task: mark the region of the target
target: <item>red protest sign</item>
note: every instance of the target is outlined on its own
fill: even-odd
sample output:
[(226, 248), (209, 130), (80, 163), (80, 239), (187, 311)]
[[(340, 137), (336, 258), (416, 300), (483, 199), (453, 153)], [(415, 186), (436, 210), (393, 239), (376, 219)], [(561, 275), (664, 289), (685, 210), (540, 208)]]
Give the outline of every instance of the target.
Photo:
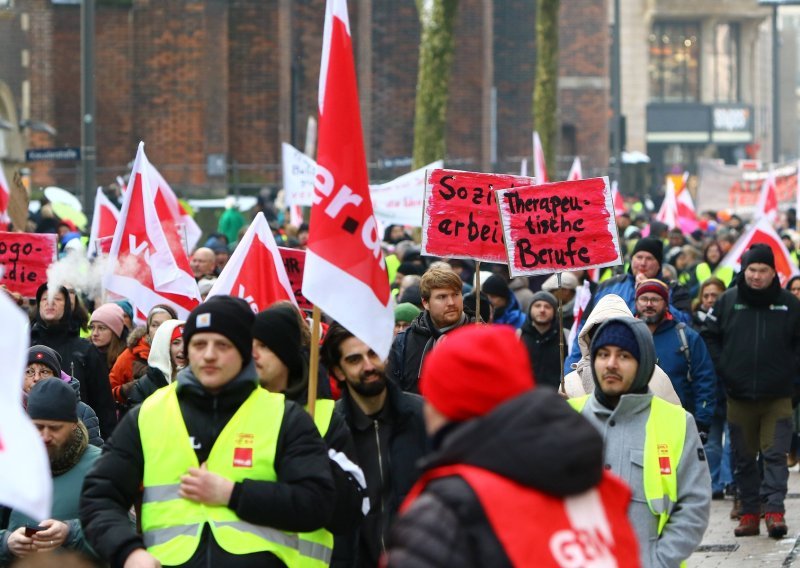
[(423, 213), (422, 254), (451, 258), (464, 258), (490, 262), (506, 263), (506, 254), (502, 231), (493, 194), (494, 189), (528, 186), (536, 182), (531, 177), (436, 169), (430, 173), (427, 180)]
[(313, 310), (313, 305), (302, 293), (302, 287), (303, 275), (305, 267), (306, 252), (304, 250), (281, 247), (277, 247), (279, 251), (298, 305), (302, 310)]
[(26, 297), (35, 297), (37, 289), (43, 284), (47, 282), (47, 269), (56, 257), (56, 234), (16, 233), (0, 232), (0, 263), (3, 267), (2, 284), (11, 291), (16, 292)]
[(511, 276), (532, 275), (616, 265), (622, 263), (611, 193), (606, 177), (499, 190), (495, 191), (503, 229)]

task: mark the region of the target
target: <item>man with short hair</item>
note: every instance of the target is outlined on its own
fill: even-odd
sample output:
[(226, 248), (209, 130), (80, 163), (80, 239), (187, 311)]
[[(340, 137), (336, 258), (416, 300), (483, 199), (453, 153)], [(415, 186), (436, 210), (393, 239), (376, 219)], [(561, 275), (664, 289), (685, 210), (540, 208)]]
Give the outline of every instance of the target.
[(493, 322), (497, 324), (506, 324), (518, 329), (522, 326), (525, 321), (525, 315), (522, 311), (518, 301), (505, 279), (497, 274), (492, 274), (482, 285), (481, 290), (488, 296), (489, 300), (494, 308), (494, 313)]
[(543, 290), (534, 294), (527, 318), (520, 331), (520, 338), (527, 349), (534, 376), (538, 384), (558, 389), (561, 383), (561, 347), (560, 343), (564, 337), (563, 329), (559, 325), (557, 316), (558, 300), (550, 293)]
[[(184, 326), (184, 351), (188, 364), (170, 385), (157, 391), (126, 414), (103, 454), (86, 479), (81, 502), (81, 518), (92, 546), (114, 566), (154, 567), (164, 565), (247, 567), (254, 566), (277, 567), (330, 562), (331, 548), (310, 532), (320, 529), (330, 520), (335, 494), (325, 445), (308, 413), (282, 395), (261, 390), (252, 360), (252, 327), (255, 316), (246, 301), (228, 296), (215, 296), (193, 309)], [(141, 494), (140, 535), (127, 519), (129, 509)]]
[[(782, 289), (775, 268), (774, 253), (768, 245), (755, 244), (742, 256), (740, 276), (736, 285), (722, 294), (708, 313), (702, 333), (728, 397), (727, 412), (734, 463), (734, 479), (738, 489), (741, 508), (740, 523), (733, 533), (737, 536), (752, 536), (760, 534), (760, 515), (763, 511), (769, 536), (778, 539), (787, 534), (784, 501), (787, 492), (788, 472), (785, 459), (791, 444), (793, 383), (800, 370), (800, 302), (788, 291)], [(760, 453), (763, 464), (763, 477), (756, 459)]]
[[(422, 399), (417, 395), (401, 391), (386, 375), (384, 363), (372, 349), (339, 324), (335, 323), (327, 330), (321, 351), (323, 362), (342, 387), (342, 396), (336, 404), (336, 411), (343, 415), (353, 435), (359, 463), (366, 478), (370, 509), (361, 527), (349, 544), (352, 554), (351, 566), (358, 568), (371, 568), (377, 566), (381, 555), (385, 550), (388, 531), (403, 500), (417, 478), (415, 462), (427, 452), (427, 440), (422, 415)], [(336, 550), (344, 546), (337, 537)]]
[(473, 323), (474, 319), (465, 315), (462, 292), (462, 282), (458, 275), (451, 271), (432, 269), (423, 274), (420, 284), (420, 291), (424, 310), (412, 323), (410, 327), (397, 335), (394, 340), (388, 360), (389, 374), (403, 390), (414, 393), (418, 392), (418, 382), (423, 362), (426, 356), (435, 346), (437, 342), (449, 332), (468, 323)]
[[(51, 518), (44, 520), (35, 520), (16, 510), (11, 510), (7, 530), (0, 531), (0, 565), (6, 566), (15, 560), (37, 552), (45, 552), (59, 550), (74, 550), (95, 558), (95, 553), (87, 542), (79, 518), (79, 498), (84, 479), (91, 466), (100, 455), (100, 449), (89, 444), (89, 436), (77, 413), (78, 398), (72, 388), (58, 378), (46, 378), (36, 383), (28, 394), (26, 411), (39, 432), (47, 450), (53, 479), (53, 504)], [(26, 525), (44, 527), (30, 536), (26, 536)]]
[(668, 302), (669, 294), (669, 287), (658, 279), (649, 279), (641, 282), (637, 287), (636, 296), (637, 317), (645, 323), (652, 334), (659, 365), (668, 375), (681, 401), (682, 407), (693, 415), (703, 443), (707, 440), (716, 407), (716, 397), (717, 379), (714, 366), (705, 343), (696, 331), (682, 322), (677, 322), (671, 313)]
[(636, 531), (643, 566), (678, 566), (689, 557), (702, 540), (709, 521), (711, 494), (711, 482), (708, 467), (693, 417), (681, 407), (671, 404), (648, 392), (648, 382), (653, 372), (656, 358), (652, 336), (644, 322), (631, 318), (613, 318), (602, 324), (595, 333), (591, 345), (592, 368), (595, 385), (593, 394), (568, 401), (600, 431), (604, 439), (605, 468), (620, 476), (633, 491), (633, 498), (627, 514)]
[(215, 252), (210, 248), (204, 247), (200, 247), (195, 250), (190, 259), (190, 267), (196, 280), (199, 281), (206, 278), (212, 278), (217, 276), (216, 270), (216, 257)]

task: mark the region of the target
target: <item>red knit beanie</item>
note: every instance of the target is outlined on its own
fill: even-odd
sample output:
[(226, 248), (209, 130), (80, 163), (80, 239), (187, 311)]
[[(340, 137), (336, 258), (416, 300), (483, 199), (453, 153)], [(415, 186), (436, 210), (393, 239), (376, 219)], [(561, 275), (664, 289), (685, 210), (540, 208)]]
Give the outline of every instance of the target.
[(468, 325), (457, 329), (445, 335), (425, 359), (420, 380), (420, 391), (429, 403), (451, 421), (463, 421), (488, 414), (498, 405), (534, 387), (535, 383), (527, 350), (518, 338), (512, 327), (503, 325)]

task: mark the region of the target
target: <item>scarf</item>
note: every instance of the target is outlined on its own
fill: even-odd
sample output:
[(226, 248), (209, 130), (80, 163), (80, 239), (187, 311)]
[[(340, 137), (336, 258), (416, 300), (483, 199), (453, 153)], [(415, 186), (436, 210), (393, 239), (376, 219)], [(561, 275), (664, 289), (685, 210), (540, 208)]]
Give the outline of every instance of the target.
[(64, 474), (74, 467), (81, 459), (88, 446), (88, 432), (83, 423), (79, 421), (71, 436), (67, 441), (64, 447), (58, 450), (57, 454), (50, 458), (51, 472), (54, 477)]
[(741, 274), (737, 283), (738, 295), (738, 299), (750, 306), (757, 308), (767, 307), (775, 302), (780, 294), (781, 288), (777, 275), (767, 288), (758, 290), (752, 288), (747, 285), (743, 274)]

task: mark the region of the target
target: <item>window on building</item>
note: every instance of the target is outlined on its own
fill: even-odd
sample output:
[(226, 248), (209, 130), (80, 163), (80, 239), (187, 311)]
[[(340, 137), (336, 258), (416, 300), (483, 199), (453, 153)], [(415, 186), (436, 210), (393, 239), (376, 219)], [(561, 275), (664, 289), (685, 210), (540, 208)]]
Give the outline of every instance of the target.
[(695, 22), (656, 22), (649, 37), (649, 67), (650, 99), (655, 102), (698, 102), (700, 98), (700, 25)]
[(715, 102), (739, 102), (739, 62), (740, 34), (739, 23), (720, 23), (715, 26), (713, 77)]

